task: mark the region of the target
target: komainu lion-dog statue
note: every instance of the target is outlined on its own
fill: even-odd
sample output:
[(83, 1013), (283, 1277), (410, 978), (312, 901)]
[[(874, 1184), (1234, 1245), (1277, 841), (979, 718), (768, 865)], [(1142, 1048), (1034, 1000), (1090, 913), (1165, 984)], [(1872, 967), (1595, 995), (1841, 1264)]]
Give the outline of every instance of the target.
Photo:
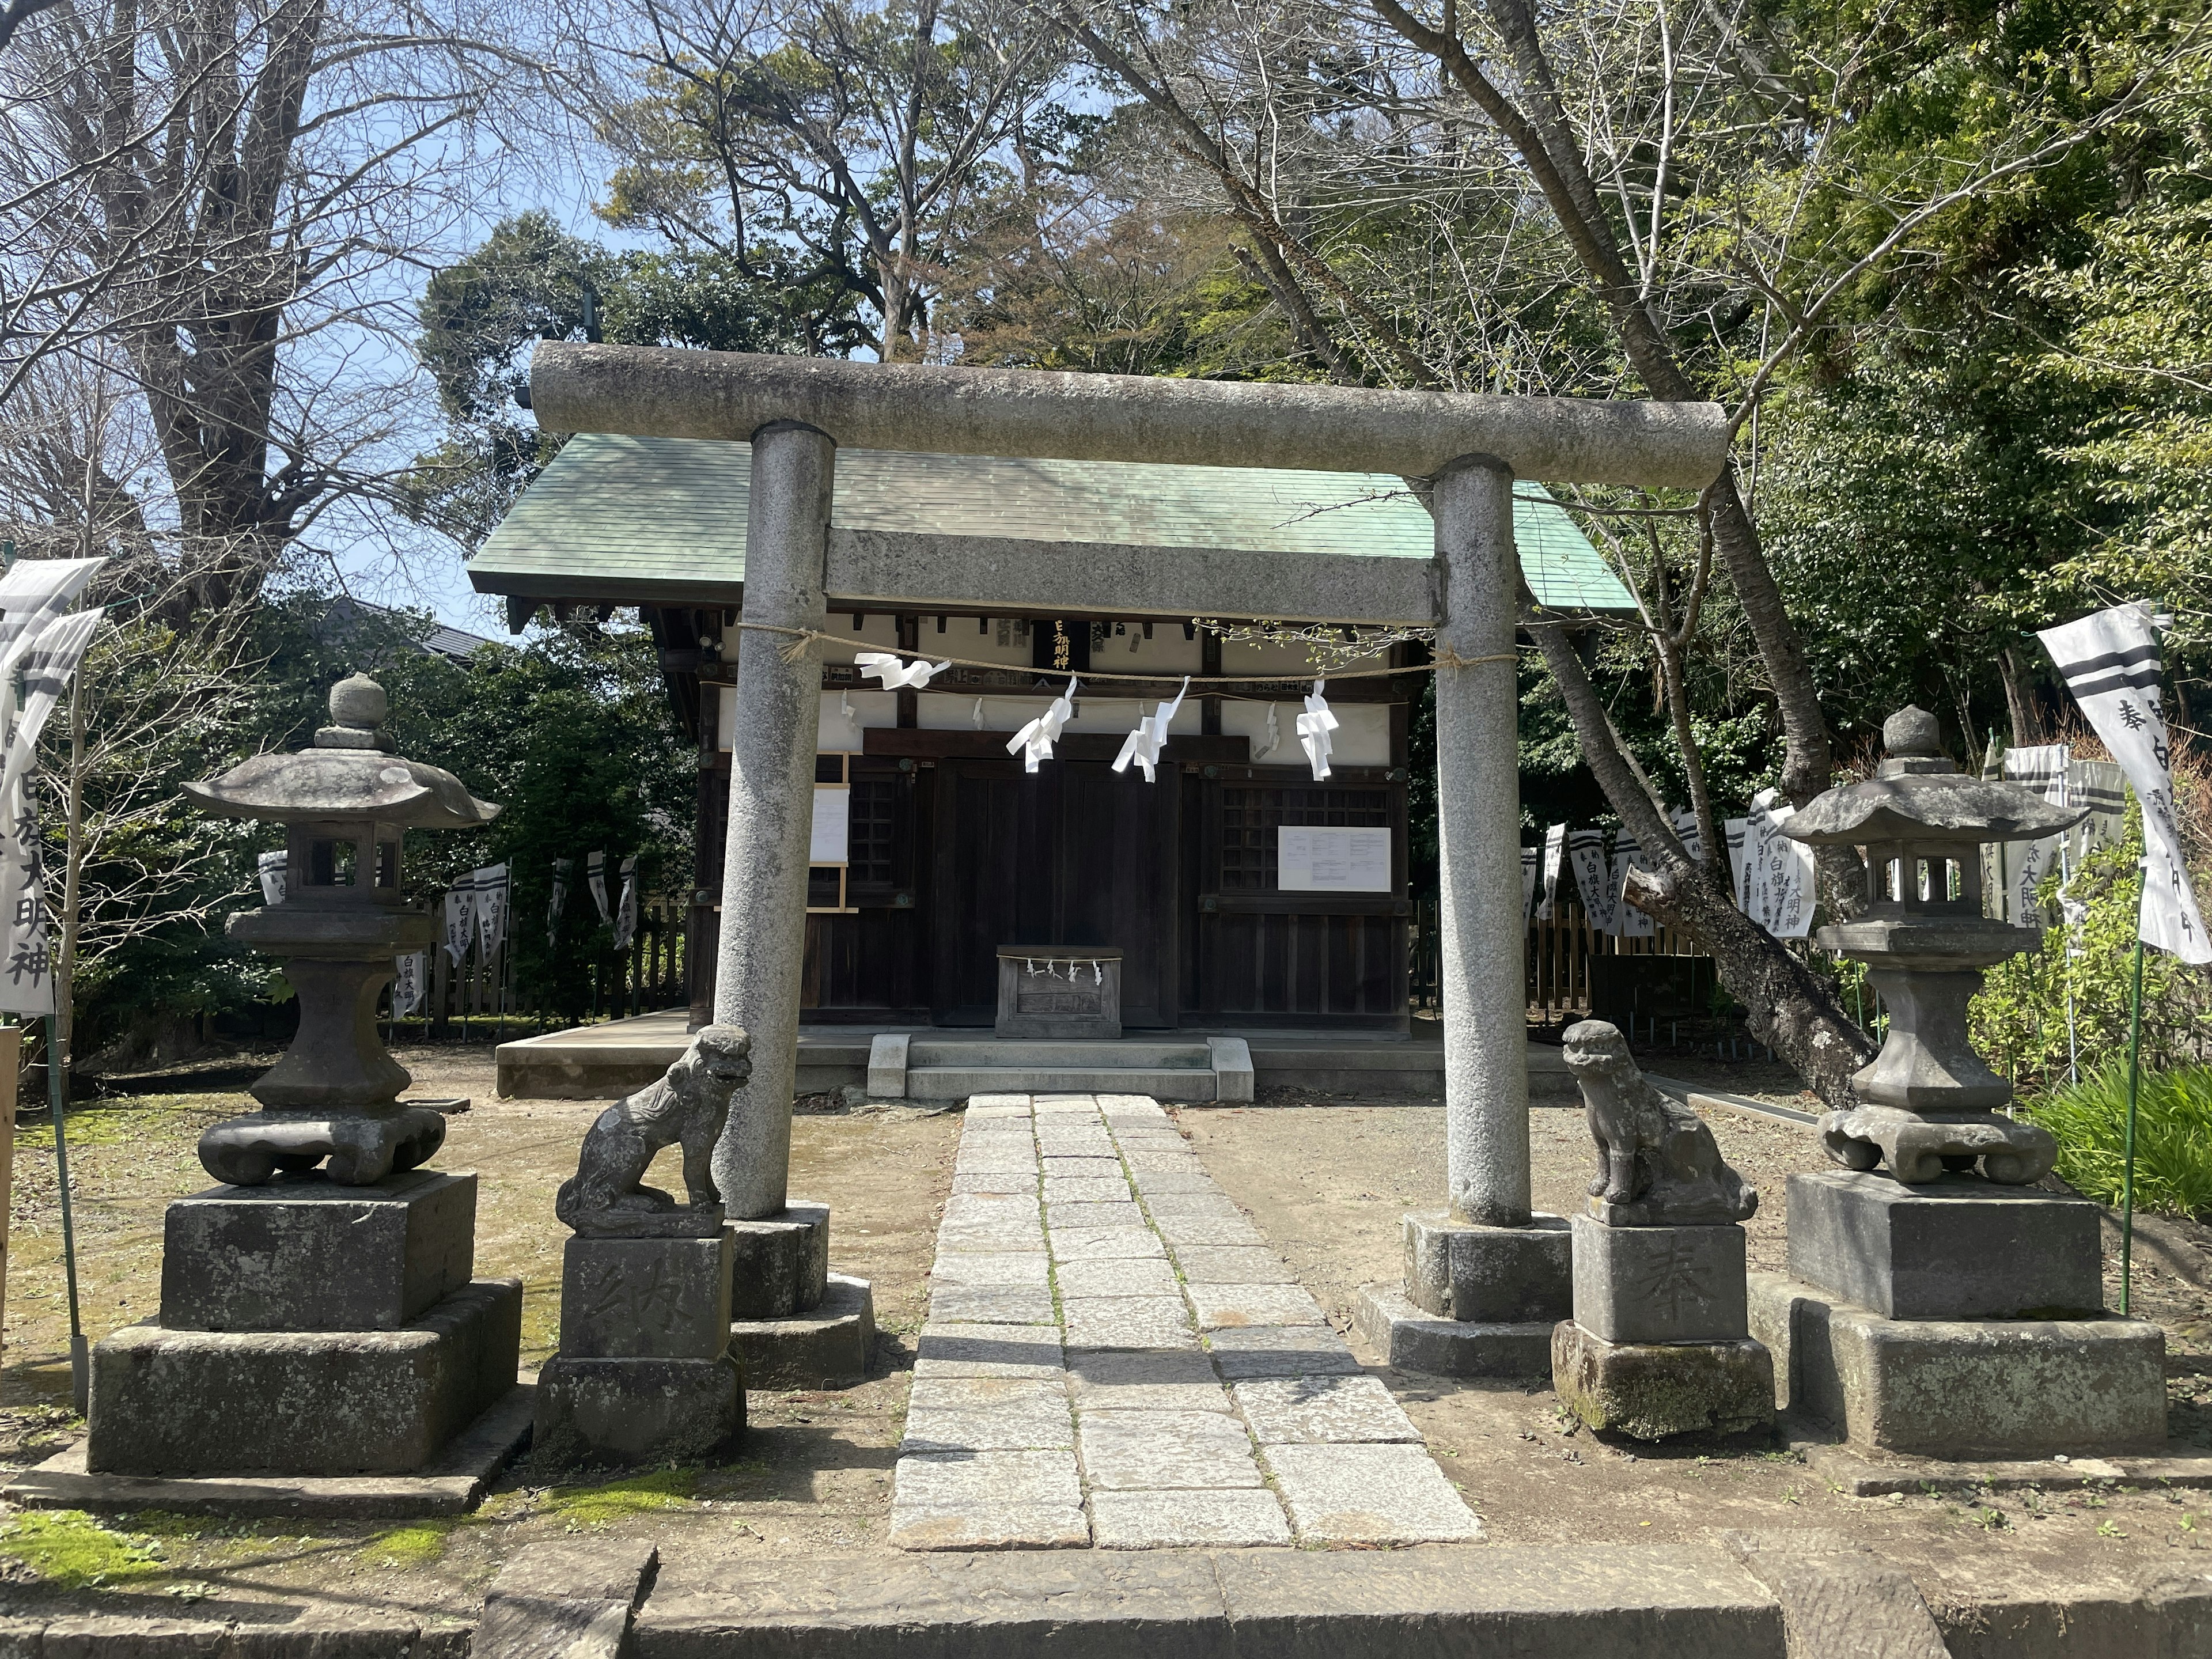
[[(580, 1235), (598, 1237), (714, 1237), (724, 1225), (724, 1210), (710, 1166), (713, 1151), (727, 1119), (732, 1096), (750, 1078), (749, 1037), (744, 1029), (710, 1024), (699, 1030), (688, 1048), (660, 1079), (614, 1103), (595, 1121), (582, 1143), (577, 1176), (562, 1184), (555, 1200), (557, 1218)], [(688, 1205), (681, 1205), (668, 1193), (641, 1184), (657, 1153), (672, 1145), (681, 1146)]]
[(1691, 1109), (1664, 1096), (1642, 1076), (1619, 1029), (1607, 1022), (1591, 1020), (1577, 1023), (1565, 1032), (1564, 1057), (1585, 1099), (1588, 1126), (1597, 1146), (1597, 1176), (1588, 1188), (1595, 1218), (1618, 1226), (1711, 1225), (1742, 1222), (1756, 1212), (1759, 1194), (1723, 1161), (1710, 1127)]

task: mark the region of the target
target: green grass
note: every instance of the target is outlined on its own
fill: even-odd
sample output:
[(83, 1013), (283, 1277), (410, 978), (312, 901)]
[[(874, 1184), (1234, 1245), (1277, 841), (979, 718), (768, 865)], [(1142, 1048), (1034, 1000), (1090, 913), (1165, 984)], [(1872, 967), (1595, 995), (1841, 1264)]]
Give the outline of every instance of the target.
[[(2134, 1189), (2136, 1206), (2147, 1212), (2212, 1218), (2212, 1066), (2198, 1065), (2142, 1074), (2139, 1086)], [(2022, 1114), (2052, 1132), (2059, 1145), (2057, 1172), (2083, 1194), (2115, 1206), (2121, 1201), (2128, 1069), (2124, 1057), (2084, 1077), (2081, 1082), (2022, 1101)]]
[(674, 1468), (630, 1476), (598, 1485), (555, 1488), (545, 1496), (544, 1510), (579, 1527), (606, 1525), (631, 1515), (688, 1507), (694, 1500), (701, 1473), (696, 1468)]
[(110, 1531), (83, 1511), (25, 1511), (0, 1532), (0, 1553), (24, 1562), (51, 1584), (64, 1589), (110, 1585), (166, 1571), (148, 1540)]

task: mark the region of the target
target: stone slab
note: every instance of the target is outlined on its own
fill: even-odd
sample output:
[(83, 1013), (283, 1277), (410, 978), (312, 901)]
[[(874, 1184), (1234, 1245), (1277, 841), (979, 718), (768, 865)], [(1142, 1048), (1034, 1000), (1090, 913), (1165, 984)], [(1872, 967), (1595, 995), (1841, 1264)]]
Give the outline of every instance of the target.
[(1279, 1502), (1269, 1490), (1260, 1488), (1218, 1490), (1092, 1491), (1089, 1498), (1094, 1541), (1097, 1548), (1122, 1550), (1204, 1547), (1255, 1547), (1287, 1546), (1293, 1535)]
[(1155, 1217), (1180, 1216), (1218, 1219), (1240, 1219), (1244, 1212), (1218, 1188), (1177, 1191), (1147, 1189), (1145, 1194), (1146, 1209)]
[(407, 1324), (471, 1281), (477, 1179), (473, 1173), (410, 1171), (368, 1187), (343, 1187), (319, 1175), (281, 1179), (262, 1187), (218, 1186), (170, 1202), (165, 1213), (160, 1321), (169, 1330), (234, 1331), (393, 1330)]
[(1126, 1192), (1127, 1184), (1118, 1159), (1109, 1157), (1050, 1155), (1039, 1159), (1042, 1175), (1048, 1179), (1085, 1179), (1120, 1182)]
[(933, 1290), (951, 1285), (1049, 1290), (1051, 1261), (1041, 1246), (1036, 1250), (1023, 1252), (966, 1252), (939, 1250), (930, 1273)]
[(957, 1379), (917, 1379), (909, 1396), (901, 1453), (951, 1452), (970, 1449), (1073, 1449), (1074, 1440), (1068, 1395), (1062, 1382), (987, 1378)]
[(830, 1212), (827, 1206), (793, 1200), (780, 1216), (729, 1223), (726, 1230), (732, 1243), (731, 1317), (740, 1320), (777, 1319), (802, 1314), (819, 1306), (827, 1290), (830, 1248)]
[(1062, 1297), (1061, 1307), (1066, 1343), (1070, 1349), (1196, 1349), (1199, 1341), (1181, 1296), (1141, 1297)]
[(910, 1033), (877, 1033), (872, 1038), (865, 1085), (870, 1100), (902, 1099), (905, 1094)]
[(1585, 1214), (1571, 1218), (1573, 1320), (1583, 1329), (1608, 1343), (1710, 1342), (1741, 1340), (1748, 1334), (1746, 1295), (1746, 1239), (1741, 1225), (1628, 1227), (1607, 1225)]
[(1058, 1318), (1049, 1289), (1027, 1286), (939, 1285), (931, 1291), (930, 1313), (931, 1318), (952, 1322), (1051, 1326)]
[(1409, 1212), (1403, 1222), (1404, 1293), (1416, 1306), (1432, 1317), (1493, 1325), (1540, 1322), (1547, 1327), (1571, 1313), (1571, 1233), (1565, 1218), (1539, 1212), (1526, 1229), (1484, 1226), (1457, 1220), (1443, 1211)]
[(1062, 1369), (1062, 1346), (1059, 1328), (987, 1324), (960, 1324), (934, 1322), (925, 1324), (918, 1337), (915, 1372), (917, 1378), (992, 1377), (1046, 1380), (1057, 1377)]
[(1066, 1202), (1048, 1204), (1047, 1212), (1050, 1226), (1055, 1231), (1067, 1229), (1145, 1225), (1143, 1214), (1133, 1200), (1109, 1202)]
[(1310, 1295), (1298, 1285), (1204, 1283), (1189, 1284), (1187, 1292), (1201, 1330), (1212, 1330), (1255, 1325), (1320, 1326), (1325, 1323), (1322, 1311)]
[(1134, 1181), (1139, 1194), (1152, 1207), (1157, 1210), (1159, 1206), (1152, 1203), (1154, 1198), (1168, 1194), (1218, 1194), (1219, 1189), (1210, 1176), (1196, 1167), (1184, 1167), (1170, 1170), (1140, 1169), (1134, 1172)]
[(1262, 1454), (1299, 1539), (1302, 1542), (1384, 1545), (1476, 1541), (1484, 1535), (1480, 1522), (1422, 1446), (1416, 1444), (1279, 1444), (1268, 1446)]
[(1454, 1377), (1531, 1377), (1548, 1374), (1553, 1324), (1536, 1322), (1503, 1323), (1457, 1321), (1434, 1317), (1417, 1308), (1395, 1284), (1362, 1286), (1354, 1302), (1354, 1333), (1393, 1370)]
[(489, 1585), (481, 1616), (469, 1642), (470, 1659), (536, 1659), (555, 1652), (568, 1659), (624, 1659), (636, 1607), (643, 1601), (658, 1565), (658, 1548), (648, 1541), (592, 1540), (547, 1542), (526, 1546), (508, 1560)]
[(731, 1328), (731, 1353), (738, 1361), (747, 1388), (755, 1390), (841, 1387), (865, 1379), (872, 1354), (875, 1332), (872, 1286), (866, 1279), (830, 1273), (823, 1300), (816, 1309), (782, 1319), (735, 1320)]
[(1747, 1338), (1723, 1341), (1640, 1344), (1607, 1342), (1569, 1320), (1555, 1328), (1553, 1342), (1553, 1386), (1562, 1403), (1591, 1429), (1654, 1443), (1682, 1434), (1726, 1437), (1767, 1434), (1774, 1423), (1772, 1360), (1765, 1346)]
[(672, 1553), (638, 1620), (637, 1659), (708, 1659), (739, 1652), (756, 1659), (1110, 1659), (1140, 1654), (1175, 1659), (1437, 1659), (1445, 1655), (1510, 1655), (1524, 1659), (1782, 1659), (1784, 1633), (1774, 1601), (1736, 1561), (1714, 1547), (1608, 1546), (1437, 1547), (1412, 1551), (985, 1549), (952, 1553), (819, 1553), (797, 1559), (702, 1550)]
[(1125, 1204), (1131, 1201), (1129, 1182), (1118, 1175), (1102, 1178), (1056, 1176), (1047, 1171), (1042, 1182), (1042, 1196), (1050, 1211), (1068, 1206), (1099, 1204)]
[(1166, 1259), (1166, 1250), (1158, 1235), (1141, 1225), (1127, 1226), (1054, 1228), (1049, 1237), (1050, 1249), (1056, 1262), (1150, 1258)]
[(955, 1172), (950, 1189), (956, 1195), (1023, 1196), (1034, 1202), (1038, 1195), (1038, 1182), (1034, 1171), (1024, 1169), (1009, 1169), (964, 1173)]
[(2212, 1453), (2202, 1447), (2170, 1442), (2160, 1456), (2070, 1457), (2063, 1464), (2051, 1460), (1961, 1462), (1863, 1453), (1846, 1445), (1801, 1442), (1796, 1448), (1814, 1472), (1845, 1495), (1868, 1498), (1937, 1492), (1969, 1494), (1981, 1490), (2072, 1492), (2115, 1483), (2142, 1487), (2202, 1492), (2212, 1489)]
[(737, 1363), (725, 1355), (707, 1358), (578, 1358), (557, 1354), (539, 1371), (533, 1449), (555, 1465), (600, 1464), (627, 1466), (721, 1460), (737, 1446), (745, 1425), (745, 1394)]
[(391, 1331), (248, 1333), (170, 1331), (151, 1325), (126, 1326), (92, 1347), (87, 1468), (94, 1473), (167, 1477), (413, 1474), (434, 1465), (452, 1440), (515, 1387), (520, 1346), (521, 1285), (520, 1279), (475, 1280), (404, 1327)]
[(1185, 1279), (1193, 1284), (1279, 1285), (1294, 1283), (1294, 1275), (1273, 1251), (1263, 1246), (1218, 1246), (1176, 1243), (1175, 1250), (1176, 1261)]
[(1231, 1401), (1208, 1356), (1201, 1352), (1071, 1352), (1067, 1363), (1068, 1384), (1079, 1415), (1097, 1412), (1231, 1412)]
[(902, 1455), (894, 1468), (893, 1507), (986, 1510), (997, 1505), (1081, 1506), (1081, 1488), (1075, 1454), (1068, 1449), (1034, 1449), (920, 1453)]
[(335, 1477), (229, 1476), (173, 1479), (89, 1473), (82, 1441), (17, 1474), (0, 1492), (0, 1497), (26, 1508), (85, 1510), (106, 1514), (156, 1510), (243, 1518), (284, 1517), (373, 1520), (461, 1515), (476, 1508), (500, 1472), (529, 1444), (534, 1414), (534, 1387), (519, 1383), (451, 1441), (434, 1464), (416, 1474)]
[(1250, 1222), (1240, 1217), (1233, 1219), (1207, 1217), (1165, 1216), (1155, 1218), (1158, 1235), (1178, 1249), (1188, 1247), (1262, 1248), (1266, 1239)]
[(1176, 1297), (1181, 1294), (1181, 1286), (1171, 1265), (1163, 1257), (1121, 1257), (1101, 1260), (1070, 1260), (1056, 1265), (1055, 1275), (1061, 1295), (1067, 1298), (1133, 1296)]
[(1181, 1412), (1121, 1411), (1082, 1413), (1079, 1420), (1078, 1443), (1085, 1480), (1092, 1492), (1184, 1488), (1212, 1491), (1262, 1486), (1261, 1477), (1244, 1426), (1231, 1415), (1199, 1410)]
[(1291, 1377), (1353, 1373), (1360, 1368), (1346, 1346), (1327, 1328), (1299, 1327), (1249, 1327), (1215, 1330), (1207, 1338), (1209, 1352), (1221, 1377), (1231, 1382), (1263, 1377)]
[(1922, 1186), (1905, 1186), (1882, 1174), (1832, 1170), (1789, 1177), (1789, 1260), (1790, 1275), (1887, 1318), (1956, 1320), (2095, 1316), (2104, 1306), (2098, 1205), (2075, 1196), (1990, 1183), (1977, 1176), (1948, 1176)]
[(728, 1230), (710, 1238), (629, 1238), (572, 1236), (564, 1247), (559, 1352), (572, 1360), (652, 1358), (705, 1361), (719, 1360), (728, 1350), (732, 1245)]
[(1364, 1375), (1335, 1375), (1239, 1382), (1231, 1393), (1255, 1439), (1263, 1445), (1291, 1443), (1419, 1443), (1421, 1435), (1381, 1380)]
[[(1002, 1503), (990, 1505), (894, 1504), (890, 1513), (887, 1541), (894, 1549), (915, 1552), (1080, 1549), (1091, 1541), (1089, 1524), (1084, 1510), (1077, 1505)], [(793, 1656), (822, 1651), (811, 1647), (785, 1650)]]
[(1893, 1321), (1781, 1274), (1749, 1274), (1751, 1332), (1773, 1352), (1778, 1405), (1832, 1425), (1858, 1450), (1961, 1461), (2069, 1456), (2156, 1455), (2166, 1448), (2165, 1337), (2158, 1325), (2130, 1319), (2024, 1321)]

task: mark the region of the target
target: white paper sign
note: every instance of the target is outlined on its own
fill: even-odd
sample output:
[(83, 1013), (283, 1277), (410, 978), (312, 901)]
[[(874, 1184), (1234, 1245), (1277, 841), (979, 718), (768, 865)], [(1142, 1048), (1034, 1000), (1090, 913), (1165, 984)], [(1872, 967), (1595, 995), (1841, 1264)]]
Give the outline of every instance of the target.
[(392, 1006), (395, 1017), (412, 1015), (422, 1003), (428, 975), (428, 952), (418, 951), (394, 957), (395, 972), (392, 992)]
[(260, 853), (258, 857), (258, 876), (266, 905), (274, 906), (284, 902), (287, 896), (288, 852), (280, 850)]
[(53, 980), (54, 954), (43, 889), (43, 846), (28, 780), (20, 780), (1, 800), (6, 805), (0, 815), (0, 924), (7, 930), (0, 946), (0, 1009), (24, 1015), (51, 1015), (55, 1010)]
[(1278, 890), (1290, 891), (1385, 892), (1391, 891), (1392, 833), (1387, 829), (1279, 827), (1278, 830)]
[(848, 787), (823, 786), (815, 788), (809, 857), (810, 862), (842, 864), (848, 860), (850, 793)]

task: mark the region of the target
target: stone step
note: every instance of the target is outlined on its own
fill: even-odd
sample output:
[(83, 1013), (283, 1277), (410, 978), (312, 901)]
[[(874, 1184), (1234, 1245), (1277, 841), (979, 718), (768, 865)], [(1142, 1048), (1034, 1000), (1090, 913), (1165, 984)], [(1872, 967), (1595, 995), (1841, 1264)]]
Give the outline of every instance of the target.
[(908, 1043), (908, 1066), (1032, 1069), (1091, 1069), (1207, 1070), (1212, 1066), (1211, 1051), (1204, 1040), (1090, 1042), (1035, 1040), (976, 1041), (914, 1037)]
[(1022, 1094), (1105, 1094), (1147, 1095), (1180, 1101), (1211, 1101), (1217, 1098), (1217, 1074), (1206, 1067), (938, 1066), (910, 1066), (905, 1074), (904, 1097), (914, 1100), (957, 1101), (978, 1095)]

